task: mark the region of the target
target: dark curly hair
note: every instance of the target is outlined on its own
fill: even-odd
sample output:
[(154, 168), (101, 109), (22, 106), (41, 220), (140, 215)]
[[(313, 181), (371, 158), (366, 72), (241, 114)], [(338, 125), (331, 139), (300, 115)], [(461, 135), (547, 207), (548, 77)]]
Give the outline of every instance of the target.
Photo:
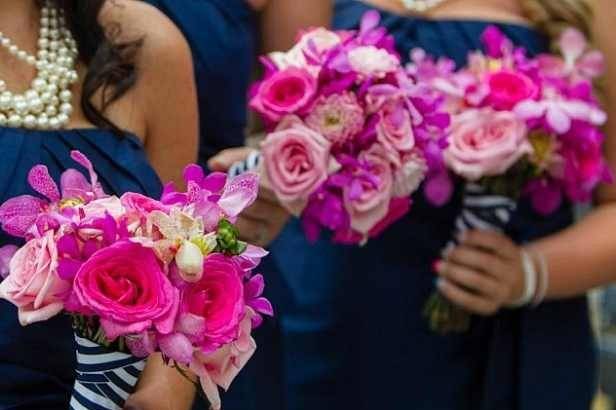
[[(68, 27), (71, 31), (78, 45), (79, 58), (88, 68), (84, 81), (81, 99), (81, 107), (87, 119), (97, 127), (111, 130), (119, 134), (123, 133), (116, 125), (105, 116), (105, 110), (114, 102), (124, 95), (137, 81), (137, 72), (135, 64), (135, 57), (142, 44), (142, 39), (125, 42), (117, 41), (120, 31), (120, 26), (115, 23), (104, 28), (99, 21), (99, 15), (107, 0), (51, 0), (53, 4), (64, 11)], [(101, 90), (102, 99), (101, 104), (97, 106), (93, 101), (94, 95)]]

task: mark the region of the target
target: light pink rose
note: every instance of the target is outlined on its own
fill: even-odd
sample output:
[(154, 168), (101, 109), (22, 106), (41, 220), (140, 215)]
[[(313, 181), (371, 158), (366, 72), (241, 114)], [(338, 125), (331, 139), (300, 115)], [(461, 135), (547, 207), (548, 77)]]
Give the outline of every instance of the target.
[(535, 97), (538, 92), (538, 87), (529, 77), (519, 72), (506, 70), (502, 70), (490, 74), (487, 79), (487, 83), (489, 87), (488, 101), (491, 106), (497, 110), (511, 110), (520, 102)]
[(274, 191), (281, 202), (294, 213), (301, 211), (310, 195), (319, 188), (327, 178), (330, 161), (330, 151), (331, 143), (323, 136), (307, 127), (298, 119), (291, 119), (286, 122), (275, 132), (268, 135), (262, 146), (262, 152), (267, 179), (267, 183)]
[(81, 306), (80, 311), (91, 312), (100, 317), (101, 326), (111, 341), (120, 336), (138, 334), (148, 329), (155, 330), (162, 335), (172, 333), (179, 304), (179, 292), (171, 283), (163, 271), (152, 249), (144, 247), (139, 244), (127, 241), (121, 241), (95, 252), (81, 267), (74, 278), (74, 295)]
[(233, 258), (218, 254), (209, 255), (204, 264), (204, 274), (198, 282), (188, 284), (183, 291), (179, 326), (177, 328), (199, 346), (202, 351), (210, 353), (224, 345), (235, 340), (239, 333), (239, 325), (245, 313), (244, 288), (242, 279), (245, 272)]
[(58, 254), (53, 232), (49, 230), (43, 237), (31, 240), (16, 252), (10, 262), (10, 274), (0, 285), (0, 297), (12, 303), (18, 307), (19, 322), (24, 326), (37, 322), (47, 320), (61, 312), (64, 306), (63, 299), (70, 288), (70, 283), (59, 278), (57, 274), (58, 260)]
[(348, 58), (350, 66), (353, 70), (366, 77), (384, 78), (387, 74), (394, 72), (400, 68), (400, 62), (398, 58), (387, 51), (387, 50), (378, 48), (374, 46), (361, 46), (355, 48), (348, 52)]
[(351, 219), (351, 227), (356, 231), (363, 235), (368, 234), (378, 222), (385, 218), (388, 212), (393, 188), (393, 178), (391, 166), (384, 148), (378, 144), (373, 144), (369, 150), (360, 154), (360, 160), (365, 161), (371, 164), (372, 181), (366, 179), (361, 182), (362, 191), (358, 198), (354, 198), (353, 187), (347, 187), (344, 191), (344, 202)]
[(401, 167), (401, 158), (405, 153), (409, 153), (415, 146), (415, 141), (410, 114), (403, 101), (398, 99), (388, 101), (381, 110), (379, 114), (380, 118), (376, 128), (378, 141), (383, 145), (387, 152), (390, 160), (394, 166)]
[(469, 110), (454, 118), (450, 139), (450, 144), (444, 154), (445, 160), (452, 170), (456, 173), (471, 181), (475, 181), (483, 177), (502, 175), (513, 165), (524, 156), (532, 152), (532, 147), (527, 139), (527, 129), (524, 122), (509, 111), (496, 112), (490, 109)]
[(291, 66), (301, 68), (306, 68), (316, 76), (320, 69), (320, 65), (316, 64), (311, 64), (306, 57), (307, 55), (316, 62), (320, 60), (322, 56), (334, 47), (341, 43), (341, 38), (337, 33), (323, 28), (316, 28), (302, 34), (298, 42), (287, 52), (279, 52), (271, 53), (269, 57), (279, 69), (285, 69)]
[(294, 67), (290, 67), (284, 70), (279, 71), (267, 78), (260, 84), (256, 93), (250, 102), (250, 106), (269, 120), (274, 122), (278, 122), (286, 115), (299, 113), (311, 103), (315, 96), (317, 87), (316, 78), (312, 75), (307, 70)]

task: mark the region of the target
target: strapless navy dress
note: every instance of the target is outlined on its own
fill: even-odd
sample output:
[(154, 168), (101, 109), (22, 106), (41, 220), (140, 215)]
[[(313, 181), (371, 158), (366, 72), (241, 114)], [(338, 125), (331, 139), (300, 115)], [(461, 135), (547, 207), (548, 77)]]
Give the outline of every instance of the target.
[(256, 31), (254, 14), (245, 0), (146, 0), (155, 5), (177, 24), (190, 44), (193, 54), (199, 106), (201, 139), (199, 156), (201, 164), (205, 164), (209, 158), (225, 148), (243, 146), (247, 121), (247, 94), (253, 66)]
[[(21, 194), (35, 194), (28, 186), (26, 180), (28, 171), (36, 164), (47, 165), (52, 176), (58, 181), (62, 172), (68, 168), (74, 168), (87, 172), (70, 158), (70, 150), (79, 150), (91, 160), (107, 193), (116, 194), (132, 191), (159, 198), (161, 191), (161, 183), (146, 158), (140, 141), (133, 135), (117, 136), (109, 132), (93, 129), (49, 131), (28, 131), (0, 127), (1, 160), (0, 165), (0, 202)], [(67, 410), (74, 380), (75, 349), (71, 323), (67, 316), (60, 315), (48, 321), (21, 327), (17, 319), (17, 312), (13, 305), (2, 300), (0, 304), (0, 410)], [(0, 247), (9, 243), (21, 244), (15, 239), (0, 232)]]
[[(476, 319), (470, 332), (462, 335), (439, 336), (431, 332), (421, 314), (423, 305), (434, 288), (435, 276), (430, 267), (450, 237), (460, 205), (459, 192), (452, 203), (440, 209), (431, 208), (418, 194), (411, 215), (362, 248), (333, 247), (326, 237), (313, 246), (304, 239), (298, 221), (292, 221), (270, 248), (271, 252), (263, 267), (269, 286), (267, 290), (278, 311), (274, 325), (256, 334), (261, 347), (248, 370), (240, 378), (250, 378), (252, 406), (239, 408), (299, 410), (317, 409), (458, 410), (501, 410), (588, 409), (596, 387), (596, 358), (586, 299), (582, 298), (546, 303), (537, 308), (506, 311), (488, 319)], [(480, 35), (490, 23), (481, 21), (434, 21), (382, 12), (383, 23), (395, 37), (398, 49), (406, 60), (409, 49), (420, 47), (437, 56), (446, 56), (464, 65), (468, 51), (481, 48)], [(564, 206), (550, 217), (540, 217), (531, 210), (529, 204), (521, 203), (508, 232), (517, 242), (524, 242), (559, 231), (572, 223), (572, 207)], [(547, 40), (530, 28), (508, 24), (496, 24), (516, 43), (535, 53), (547, 50)], [(337, 0), (334, 25), (338, 29), (354, 29), (369, 6), (354, 0)]]

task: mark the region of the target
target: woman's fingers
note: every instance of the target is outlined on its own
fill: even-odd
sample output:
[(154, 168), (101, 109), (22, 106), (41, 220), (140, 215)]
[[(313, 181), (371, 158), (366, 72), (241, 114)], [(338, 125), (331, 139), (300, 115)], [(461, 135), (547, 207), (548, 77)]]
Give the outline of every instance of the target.
[(442, 262), (437, 265), (437, 273), (443, 278), (483, 298), (499, 302), (505, 298), (504, 290), (500, 283), (492, 277), (460, 265), (447, 262)]
[(448, 299), (455, 304), (473, 313), (485, 316), (493, 315), (498, 311), (499, 307), (497, 303), (488, 299), (472, 293), (466, 290), (447, 279), (440, 278), (438, 282), (439, 291)]
[(498, 255), (496, 255), (484, 248), (475, 248), (467, 246), (458, 246), (448, 253), (446, 256), (448, 262), (468, 268), (475, 271), (482, 272), (491, 277), (498, 279), (502, 278), (505, 272), (503, 259)]
[(510, 259), (518, 256), (517, 251), (517, 246), (506, 236), (498, 232), (490, 231), (473, 230), (464, 233), (460, 239), (460, 245), (467, 247), (473, 247), (487, 250), (506, 259)]
[(212, 171), (226, 172), (233, 164), (237, 162), (242, 161), (248, 157), (248, 156), (254, 149), (247, 147), (241, 147), (237, 148), (232, 148), (224, 150), (219, 153), (213, 157), (208, 161), (208, 166)]

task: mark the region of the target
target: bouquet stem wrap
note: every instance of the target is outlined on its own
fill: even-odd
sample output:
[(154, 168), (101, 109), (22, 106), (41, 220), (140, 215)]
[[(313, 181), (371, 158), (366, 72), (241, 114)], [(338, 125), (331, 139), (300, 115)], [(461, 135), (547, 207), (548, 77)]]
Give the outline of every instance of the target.
[(122, 410), (125, 401), (134, 390), (139, 377), (145, 366), (146, 358), (138, 358), (127, 353), (114, 351), (75, 334), (77, 349), (76, 353), (77, 359), (77, 375), (70, 402), (69, 410)]
[[(491, 193), (488, 187), (475, 183), (467, 183), (464, 190), (462, 210), (456, 219), (453, 239), (448, 244), (446, 249), (450, 249), (456, 246), (459, 237), (469, 230), (487, 230), (503, 232), (517, 206), (517, 202), (507, 196)], [(468, 312), (456, 306), (443, 297), (439, 292), (434, 292), (426, 304), (423, 312), (428, 321), (432, 330), (442, 334), (453, 332), (464, 332), (469, 329), (471, 316)]]

